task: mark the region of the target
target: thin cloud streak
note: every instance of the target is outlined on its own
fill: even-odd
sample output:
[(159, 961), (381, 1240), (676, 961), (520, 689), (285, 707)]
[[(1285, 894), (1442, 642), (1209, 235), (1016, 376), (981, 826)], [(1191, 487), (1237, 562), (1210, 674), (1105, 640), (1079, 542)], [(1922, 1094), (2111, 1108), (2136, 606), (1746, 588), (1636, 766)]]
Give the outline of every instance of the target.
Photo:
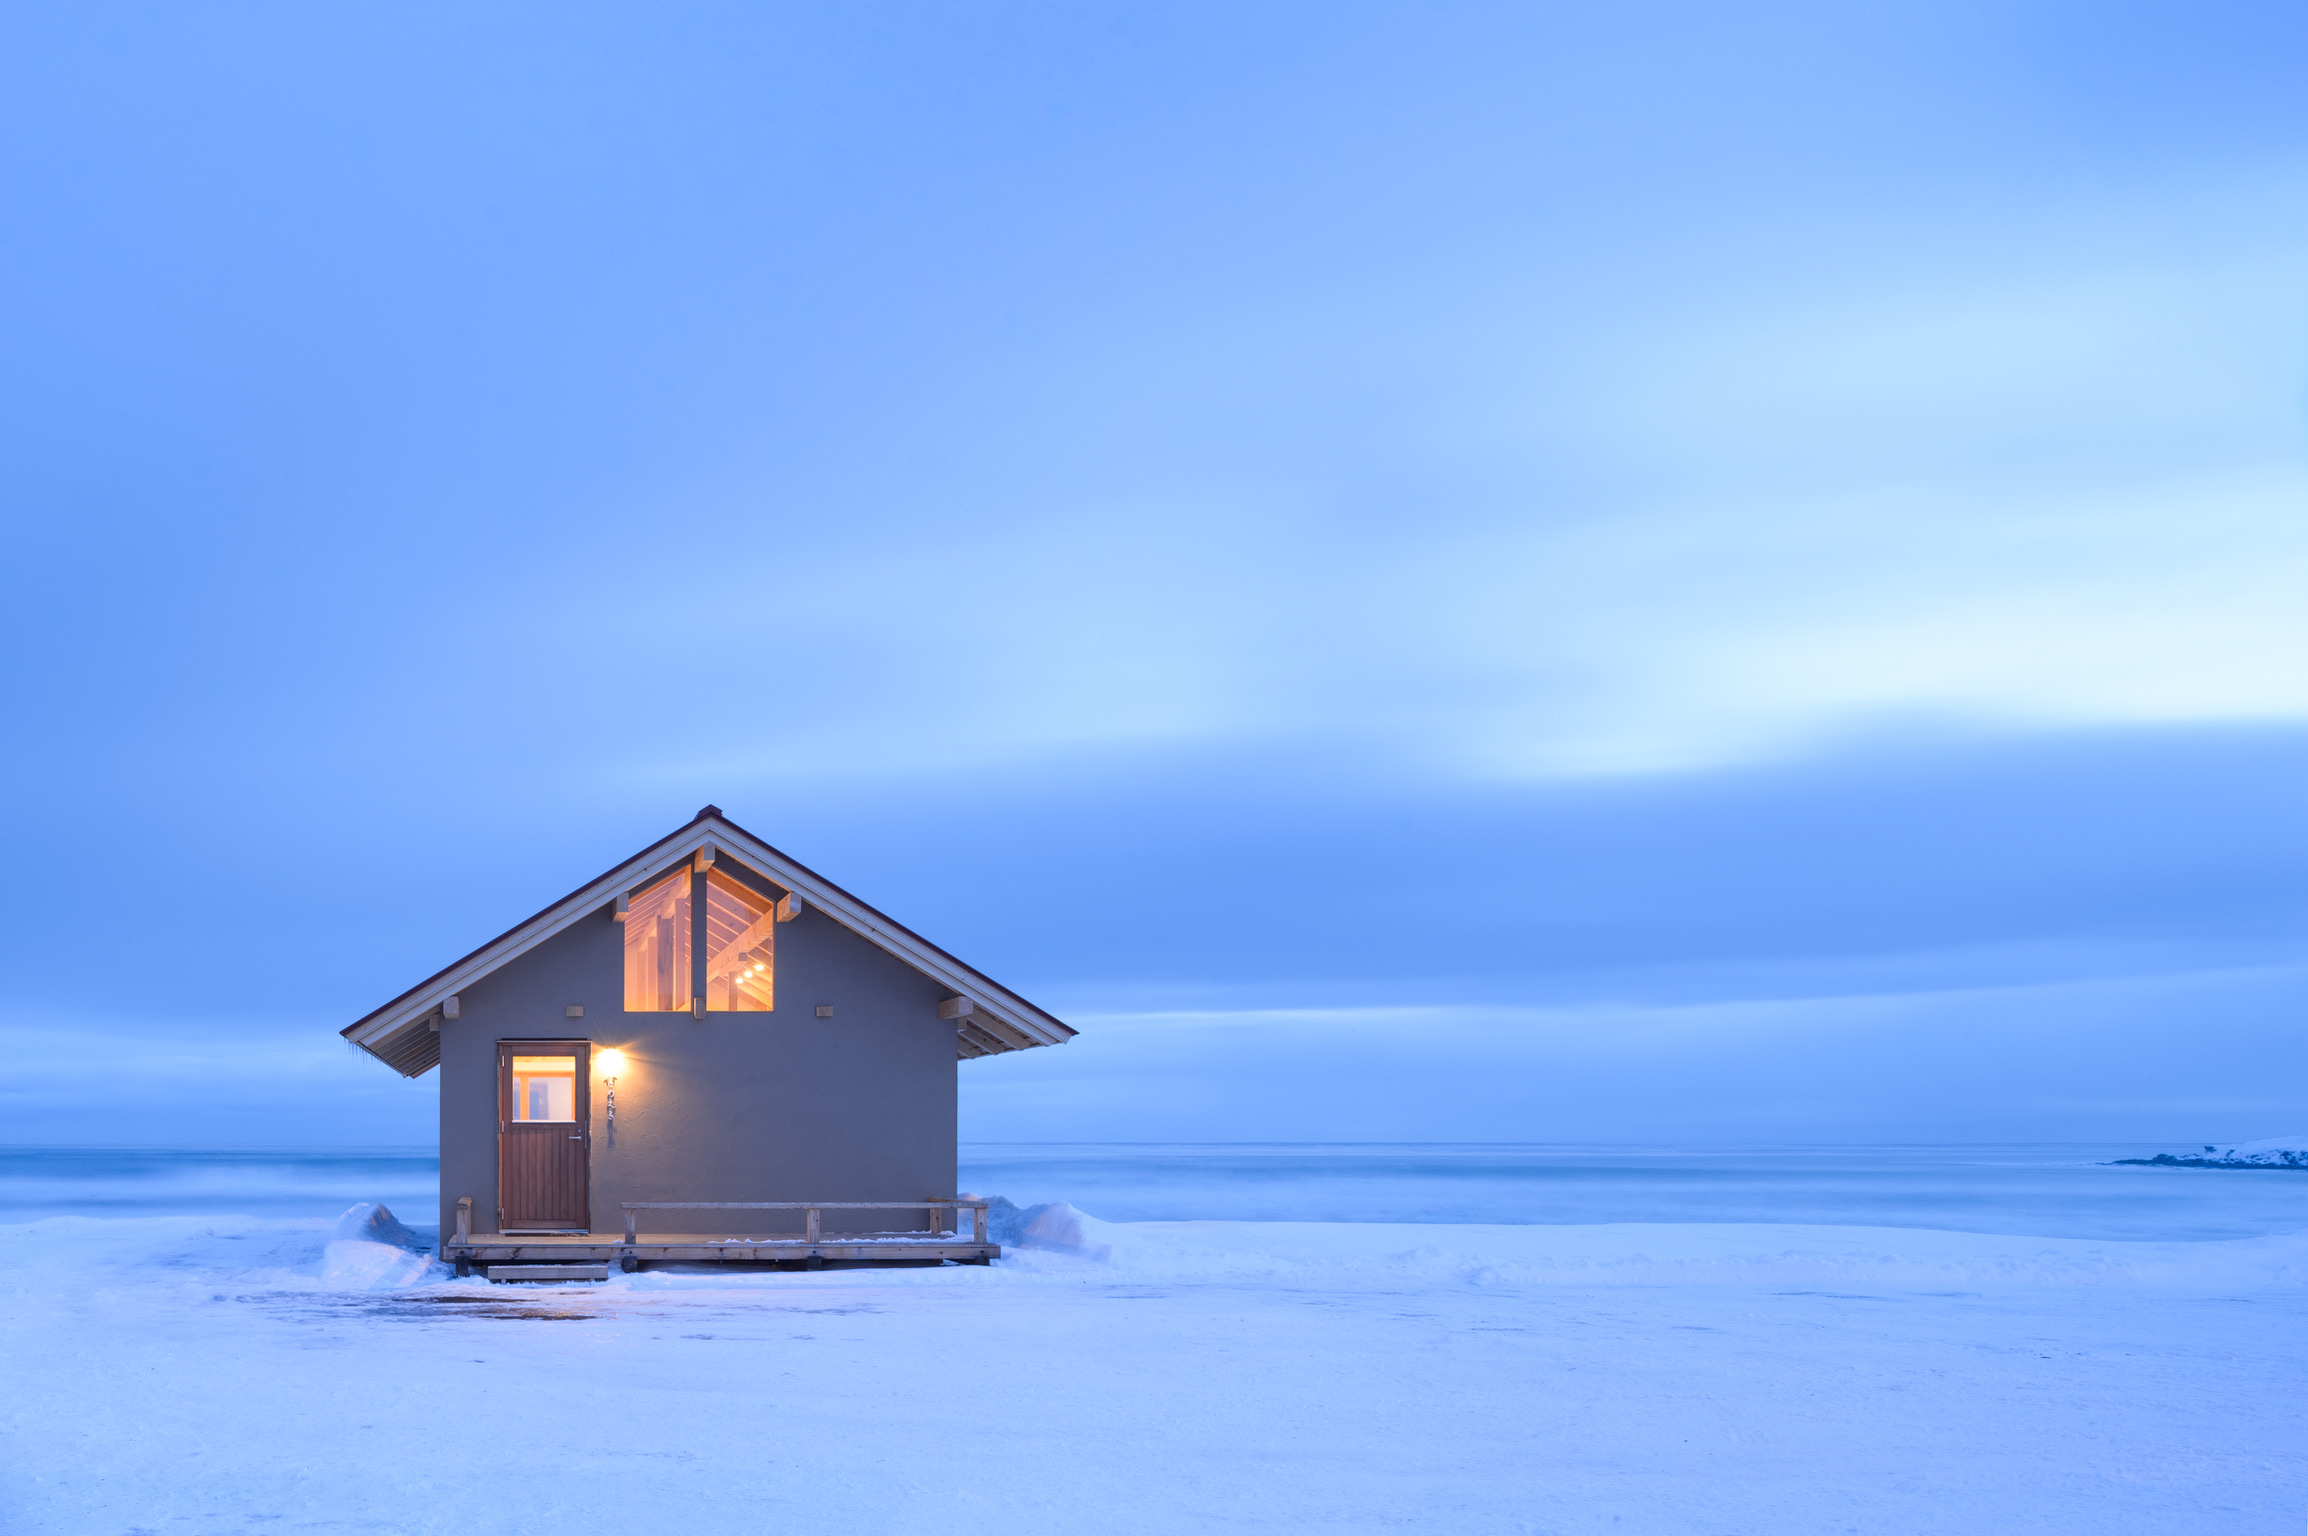
[[(1665, 328), (1606, 295), (1569, 317), (1517, 290), (1438, 280), (1459, 306), (1390, 335), (1378, 295), (1342, 294), (1289, 326), (1269, 315), (1205, 327), (1195, 343), (1099, 335), (1100, 360), (1070, 353), (1003, 376), (996, 394), (1050, 421), (1051, 454), (1004, 516), (898, 550), (824, 549), (776, 557), (802, 594), (781, 608), (784, 637), (821, 672), (904, 676), (909, 738), (894, 737), (888, 686), (860, 688), (754, 733), (740, 725), (705, 758), (653, 755), (617, 770), (633, 785), (758, 765), (847, 772), (904, 752), (928, 768), (1033, 760), (1097, 745), (1331, 737), (1350, 727), (1420, 741), (1436, 772), (1556, 775), (1694, 770), (1797, 753), (1888, 721), (1939, 721), (1958, 729), (2297, 719), (2308, 713), (2308, 620), (2293, 597), (2308, 577), (2308, 459), (2302, 432), (2308, 231), (2265, 228), (2267, 199), (2308, 207), (2308, 181), (2280, 177), (2212, 207), (2186, 249), (2113, 273), (2094, 229), (2020, 273), (1817, 297), (1771, 288), (1721, 291)], [(1135, 382), (1088, 413), (1061, 382), (1098, 369)], [(1147, 470), (1132, 499), (1063, 484), (1115, 477), (1103, 461)], [(1217, 428), (1229, 411), (1274, 425), (1253, 452)], [(1365, 318), (1351, 356), (1320, 345), (1349, 313)], [(1157, 446), (1188, 439), (1205, 447), (1184, 470)], [(717, 624), (737, 644), (768, 638), (733, 614)], [(1373, 483), (1395, 507), (1369, 516)]]
[[(2291, 1023), (2308, 999), (2308, 968), (2294, 965), (2047, 985), (1655, 1006), (1283, 1008), (1080, 1015), (1094, 1028), (1064, 1050), (1003, 1059), (965, 1084), (966, 1139), (1223, 1140), (1254, 1124), (1258, 1139), (1349, 1141), (1813, 1141), (2202, 1139), (2218, 1124), (2284, 1124), (2297, 1102), (2278, 1080), (2308, 1067), (2308, 1047)], [(2183, 1061), (2171, 1049), (2180, 1031), (2191, 1043)]]

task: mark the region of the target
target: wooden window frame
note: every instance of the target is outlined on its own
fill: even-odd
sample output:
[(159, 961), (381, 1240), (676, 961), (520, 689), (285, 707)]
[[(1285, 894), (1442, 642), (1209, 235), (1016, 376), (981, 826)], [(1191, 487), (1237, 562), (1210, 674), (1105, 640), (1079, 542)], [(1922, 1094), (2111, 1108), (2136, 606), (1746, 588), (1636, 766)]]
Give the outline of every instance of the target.
[[(621, 921), (630, 921), (629, 908), (634, 897), (656, 889), (685, 872), (689, 881), (690, 930), (689, 945), (691, 1009), (634, 1009), (624, 1006), (623, 955), (619, 980), (622, 1013), (674, 1017), (686, 1012), (699, 1017), (747, 1014), (775, 1015), (776, 1009), (776, 941), (773, 933), (771, 948), (771, 1007), (766, 1009), (715, 1009), (710, 1006), (709, 970), (711, 882), (717, 874), (733, 886), (765, 903), (773, 923), (782, 923), (782, 902), (794, 898), (790, 889), (746, 866), (724, 870), (717, 865), (700, 868), (693, 861), (686, 870), (663, 871), (630, 888), (620, 897), (617, 912)], [(621, 948), (630, 942), (629, 936), (620, 936)]]
[(701, 996), (703, 965), (700, 950), (705, 922), (701, 910), (700, 873), (694, 867), (660, 872), (630, 889), (620, 903), (618, 913), (623, 927), (634, 920), (628, 910), (634, 898), (672, 884), (676, 879), (688, 878), (686, 898), (690, 905), (688, 943), (689, 989), (691, 1003), (686, 1007), (639, 1009), (630, 1007), (626, 986), (633, 932), (629, 926), (620, 936), (620, 963), (619, 984), (620, 1012), (665, 1017), (694, 1014), (696, 1000)]
[[(718, 865), (711, 869), (693, 872), (692, 907), (694, 934), (692, 942), (693, 969), (693, 996), (705, 1000), (706, 1014), (775, 1014), (777, 962), (775, 957), (778, 897), (760, 889), (734, 873), (723, 872)], [(711, 886), (717, 876), (735, 889), (763, 903), (765, 916), (770, 925), (770, 977), (771, 1007), (762, 1009), (713, 1009), (710, 998)]]

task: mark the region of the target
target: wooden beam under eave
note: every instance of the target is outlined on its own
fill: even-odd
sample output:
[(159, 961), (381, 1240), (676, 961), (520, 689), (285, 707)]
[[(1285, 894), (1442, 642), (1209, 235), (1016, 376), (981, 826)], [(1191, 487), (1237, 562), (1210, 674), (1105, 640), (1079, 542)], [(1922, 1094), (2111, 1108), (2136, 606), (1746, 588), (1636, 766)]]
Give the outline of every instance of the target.
[(993, 1054), (1015, 1049), (999, 1037), (980, 1027), (976, 1018), (959, 1022), (956, 1038), (965, 1039), (976, 1045), (981, 1054)]
[(966, 1022), (980, 1029), (996, 1042), (999, 1049), (1030, 1049), (1042, 1043), (983, 1009), (972, 1014)]
[(417, 1078), (439, 1063), (439, 1033), (427, 1027), (427, 1019), (420, 1019), (379, 1040), (361, 1047), (369, 1054), (405, 1077)]

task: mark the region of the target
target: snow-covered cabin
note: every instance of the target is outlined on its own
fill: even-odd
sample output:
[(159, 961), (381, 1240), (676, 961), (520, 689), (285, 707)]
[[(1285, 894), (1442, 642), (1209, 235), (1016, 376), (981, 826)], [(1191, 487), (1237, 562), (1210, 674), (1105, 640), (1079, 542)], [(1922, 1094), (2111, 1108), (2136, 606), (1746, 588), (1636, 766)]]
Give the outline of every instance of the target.
[[(343, 1030), (350, 1041), (409, 1078), (439, 1067), (442, 1255), (453, 1260), (723, 1258), (851, 1257), (838, 1235), (909, 1229), (933, 1238), (963, 1213), (922, 1208), (957, 1196), (957, 1063), (976, 1057), (1066, 1042), (1074, 1030), (705, 806), (692, 821)], [(663, 1208), (702, 1202), (817, 1204), (814, 1211)], [(841, 1209), (843, 1203), (911, 1204), (913, 1211)]]

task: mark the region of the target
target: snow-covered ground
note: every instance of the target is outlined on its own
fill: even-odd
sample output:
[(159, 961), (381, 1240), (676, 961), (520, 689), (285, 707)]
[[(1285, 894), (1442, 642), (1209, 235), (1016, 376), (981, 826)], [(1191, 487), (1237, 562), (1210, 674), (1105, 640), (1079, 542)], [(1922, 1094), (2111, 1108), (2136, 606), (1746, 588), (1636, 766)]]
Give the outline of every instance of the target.
[(323, 1221), (222, 1217), (56, 1218), (0, 1227), (7, 1391), (2, 1529), (30, 1533), (685, 1531), (1095, 1533), (1226, 1531), (1621, 1532), (1663, 1536), (2073, 1532), (2298, 1536), (2308, 1519), (2308, 1235), (2167, 1243), (2034, 1239), (1909, 1229), (1743, 1225), (1437, 1226), (1213, 1222), (1104, 1224), (1057, 1207), (1037, 1218), (1034, 1241), (993, 1267), (733, 1276), (724, 1271), (652, 1272), (587, 1287), (488, 1286)]

